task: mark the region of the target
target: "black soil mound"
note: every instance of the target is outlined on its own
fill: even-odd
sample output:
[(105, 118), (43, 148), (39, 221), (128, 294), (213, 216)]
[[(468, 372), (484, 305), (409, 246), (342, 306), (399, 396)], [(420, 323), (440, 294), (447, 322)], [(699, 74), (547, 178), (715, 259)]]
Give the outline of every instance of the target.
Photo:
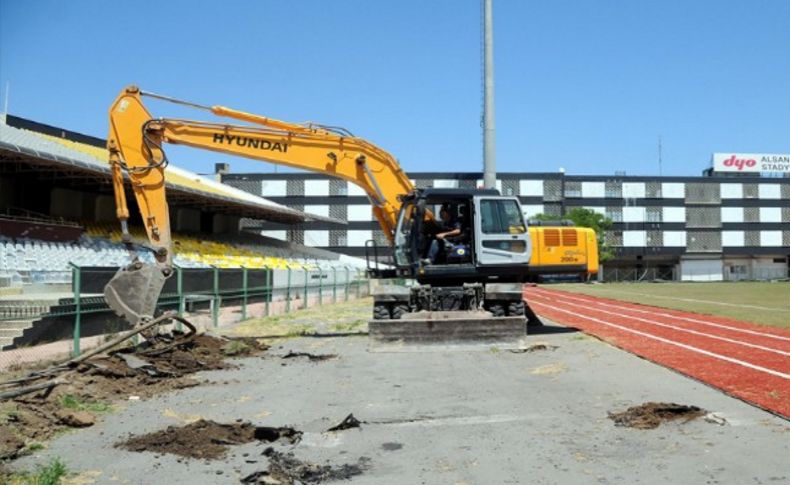
[(616, 413), (609, 413), (609, 418), (613, 420), (616, 426), (620, 426), (641, 429), (654, 429), (664, 422), (682, 420), (684, 423), (705, 415), (706, 411), (698, 407), (673, 403), (663, 403), (649, 402), (638, 406), (631, 407), (624, 411)]
[(132, 437), (126, 441), (116, 444), (116, 447), (137, 452), (147, 451), (157, 453), (168, 453), (191, 458), (212, 459), (217, 459), (224, 456), (228, 446), (258, 441), (274, 442), (282, 439), (290, 443), (295, 443), (300, 440), (302, 433), (291, 428), (256, 427), (249, 423), (222, 424), (207, 420), (200, 420), (185, 426), (171, 426), (163, 430), (147, 434)]

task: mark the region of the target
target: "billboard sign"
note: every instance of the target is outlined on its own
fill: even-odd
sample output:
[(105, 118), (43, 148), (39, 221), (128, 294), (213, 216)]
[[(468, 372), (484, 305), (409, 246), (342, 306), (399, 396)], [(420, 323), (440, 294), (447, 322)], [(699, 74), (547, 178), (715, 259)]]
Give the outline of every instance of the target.
[(752, 173), (769, 172), (790, 173), (790, 154), (768, 154), (746, 153), (713, 153), (713, 170), (717, 172), (733, 172)]

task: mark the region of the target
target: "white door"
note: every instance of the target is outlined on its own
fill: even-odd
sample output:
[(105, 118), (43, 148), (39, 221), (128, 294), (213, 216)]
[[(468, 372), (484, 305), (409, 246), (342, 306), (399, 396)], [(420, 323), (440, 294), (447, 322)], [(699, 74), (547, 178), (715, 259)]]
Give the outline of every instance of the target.
[(478, 265), (513, 264), (528, 264), (531, 254), (531, 241), (524, 221), (520, 204), (517, 198), (513, 197), (489, 196), (475, 196), (474, 200), (475, 212), (475, 247)]

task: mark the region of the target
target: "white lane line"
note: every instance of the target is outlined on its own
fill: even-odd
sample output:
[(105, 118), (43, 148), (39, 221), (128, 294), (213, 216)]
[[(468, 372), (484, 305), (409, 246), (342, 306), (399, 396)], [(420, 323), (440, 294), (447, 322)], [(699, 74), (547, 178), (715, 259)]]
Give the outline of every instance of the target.
[[(603, 313), (650, 324), (674, 330), (728, 342), (733, 344), (740, 345), (778, 354), (788, 357), (790, 357), (790, 352), (732, 339), (672, 325), (667, 323), (659, 322), (630, 315), (625, 315), (618, 313), (601, 309), (591, 309), (591, 310)], [(553, 304), (557, 304), (579, 308), (589, 308), (589, 307), (568, 302), (561, 299), (560, 295), (556, 295), (552, 298), (541, 294), (538, 298), (544, 298), (548, 300)]]
[[(790, 341), (790, 337), (756, 331), (707, 321), (688, 317), (683, 317), (661, 312), (657, 312), (646, 310), (637, 309), (596, 301), (595, 296), (583, 294), (589, 297), (589, 299), (568, 296), (566, 293), (562, 293), (563, 297), (574, 299), (603, 306), (607, 306), (640, 313), (645, 313), (688, 321), (693, 323), (697, 323), (744, 333), (785, 341)], [(537, 289), (535, 290), (556, 295), (558, 293), (554, 293), (549, 290)]]
[[(592, 317), (590, 317), (555, 307), (550, 307), (551, 310), (562, 312), (584, 319), (592, 321), (621, 330), (682, 348), (694, 352), (735, 364), (785, 379), (790, 379), (790, 375), (782, 372), (769, 369), (753, 364), (702, 349), (661, 337), (605, 321)], [(546, 306), (546, 303), (536, 302), (540, 305)]]
[(703, 303), (716, 305), (755, 309), (774, 312), (786, 312), (790, 313), (790, 308), (772, 307), (768, 307), (756, 305), (729, 303), (724, 302), (676, 297), (652, 294), (620, 290), (616, 290), (605, 288), (601, 288), (600, 291), (605, 291), (642, 296), (657, 298), (674, 300), (697, 303)]

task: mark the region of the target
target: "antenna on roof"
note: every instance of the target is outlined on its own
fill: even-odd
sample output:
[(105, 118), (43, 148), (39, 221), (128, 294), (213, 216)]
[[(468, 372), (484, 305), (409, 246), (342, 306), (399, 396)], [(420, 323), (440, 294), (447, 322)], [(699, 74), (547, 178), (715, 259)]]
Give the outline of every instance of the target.
[(659, 135), (658, 140), (658, 160), (659, 176), (662, 176), (662, 137), (663, 136)]
[(7, 81), (6, 86), (5, 93), (4, 108), (2, 114), (2, 122), (6, 124), (6, 117), (8, 113), (9, 94), (10, 88), (10, 81)]

